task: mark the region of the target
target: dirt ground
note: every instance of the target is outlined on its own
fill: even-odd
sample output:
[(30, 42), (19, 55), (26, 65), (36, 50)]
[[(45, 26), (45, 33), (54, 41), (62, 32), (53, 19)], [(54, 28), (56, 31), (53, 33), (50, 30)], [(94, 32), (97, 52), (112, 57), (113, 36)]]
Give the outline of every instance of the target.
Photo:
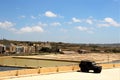
[(117, 54), (113, 53), (89, 53), (87, 54), (57, 54), (43, 55), (38, 55), (40, 56), (36, 55), (38, 56), (32, 56), (34, 57), (41, 58), (52, 59), (65, 60), (79, 61), (84, 60), (92, 60), (98, 62), (108, 62), (113, 61), (120, 60), (120, 53), (115, 53)]

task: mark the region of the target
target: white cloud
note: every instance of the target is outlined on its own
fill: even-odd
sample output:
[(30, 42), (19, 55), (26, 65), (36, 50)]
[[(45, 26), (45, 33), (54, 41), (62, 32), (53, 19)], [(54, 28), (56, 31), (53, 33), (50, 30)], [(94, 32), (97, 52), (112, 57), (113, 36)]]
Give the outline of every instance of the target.
[(35, 16), (31, 16), (32, 19), (36, 19), (36, 17)]
[(68, 32), (68, 30), (63, 28), (61, 28), (60, 31), (66, 33), (64, 32)]
[(17, 33), (17, 29), (16, 29), (12, 27), (13, 28), (11, 28), (8, 30), (16, 33)]
[(74, 23), (72, 21), (70, 22), (64, 22), (64, 24), (70, 25)]
[(19, 17), (21, 18), (25, 18), (27, 17), (23, 15), (21, 16)]
[(50, 17), (57, 17), (57, 14), (54, 13), (50, 11), (46, 11), (45, 14), (45, 16)]
[(5, 22), (0, 22), (0, 28), (8, 31), (17, 32), (17, 31), (18, 30), (13, 27), (15, 24), (11, 22), (7, 21), (3, 21)]
[(81, 20), (74, 17), (72, 19), (73, 22), (81, 22)]
[(111, 25), (104, 23), (102, 24), (97, 24), (98, 27), (109, 27)]
[(38, 25), (44, 27), (44, 26), (48, 26), (48, 24), (40, 22), (38, 22)]
[(26, 27), (24, 27), (19, 30), (18, 29), (18, 33), (23, 33), (36, 32), (43, 32), (44, 31), (41, 26), (31, 26), (33, 27), (28, 26)]
[(120, 23), (119, 23), (113, 19), (109, 17), (105, 18), (103, 19), (105, 20), (103, 20), (96, 25), (99, 27), (112, 27), (110, 26), (115, 27), (120, 27)]
[(14, 23), (7, 21), (3, 21), (5, 22), (0, 22), (0, 28), (4, 29), (8, 29), (14, 26)]
[(120, 27), (120, 23), (117, 22), (113, 19), (109, 17), (105, 18), (104, 21), (108, 23), (109, 24), (111, 25), (109, 26)]
[(86, 22), (89, 24), (93, 24), (93, 21), (90, 19), (86, 19)]
[(82, 26), (77, 26), (76, 28), (81, 31), (91, 33), (95, 33), (91, 30), (94, 28), (89, 28)]
[(77, 29), (79, 29), (81, 31), (87, 31), (89, 29), (86, 27), (78, 26)]
[(51, 23), (50, 25), (53, 26), (61, 26), (61, 23), (57, 22), (53, 22), (55, 23)]
[(13, 27), (14, 25), (14, 23), (7, 21), (3, 21), (5, 22), (0, 22), (0, 28), (5, 30), (10, 31), (16, 33), (22, 33), (35, 32), (44, 32), (43, 28), (41, 27), (46, 24), (41, 24), (43, 23), (33, 26), (27, 26), (20, 29), (17, 29)]

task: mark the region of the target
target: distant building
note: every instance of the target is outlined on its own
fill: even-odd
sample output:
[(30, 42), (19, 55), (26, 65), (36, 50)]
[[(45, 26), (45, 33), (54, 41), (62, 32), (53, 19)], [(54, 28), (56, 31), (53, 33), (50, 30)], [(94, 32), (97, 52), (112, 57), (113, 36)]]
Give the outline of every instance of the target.
[(52, 48), (51, 44), (49, 42), (45, 42), (41, 44), (41, 48), (42, 47)]
[(14, 44), (10, 43), (11, 44), (5, 44), (6, 49), (5, 52), (8, 53), (15, 53), (16, 51), (16, 46)]
[(5, 53), (6, 47), (2, 44), (0, 44), (0, 54), (4, 54)]
[(24, 53), (24, 47), (22, 46), (16, 46), (16, 51), (15, 51), (17, 54), (22, 53)]
[(89, 51), (82, 49), (77, 51), (79, 52), (77, 53), (84, 54), (89, 52)]
[[(17, 53), (18, 54), (23, 53), (27, 53), (25, 54), (30, 53), (36, 53), (40, 52), (40, 51), (43, 47), (51, 49), (52, 47), (50, 43), (49, 42), (37, 43), (32, 44), (20, 42), (21, 43), (14, 43), (16, 42), (12, 43), (8, 41), (6, 42), (5, 42), (2, 44), (0, 44), (0, 54), (5, 54), (3, 53), (8, 54), (14, 54), (12, 53), (16, 54)], [(3, 44), (4, 44), (4, 45), (3, 46)]]

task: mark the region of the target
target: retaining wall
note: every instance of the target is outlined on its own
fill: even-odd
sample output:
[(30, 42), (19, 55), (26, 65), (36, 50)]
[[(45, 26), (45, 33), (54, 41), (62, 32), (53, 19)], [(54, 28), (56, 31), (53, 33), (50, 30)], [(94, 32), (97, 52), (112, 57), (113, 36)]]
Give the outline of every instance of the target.
[(54, 73), (58, 72), (58, 67), (45, 67), (43, 68), (39, 68), (39, 73), (42, 74)]
[(98, 65), (102, 66), (103, 69), (114, 68), (120, 67), (120, 64), (100, 64)]
[[(55, 73), (62, 72), (75, 71), (80, 70), (79, 66), (77, 65), (71, 65), (67, 66), (62, 66), (50, 67), (46, 67), (35, 69), (27, 69), (19, 70), (5, 71), (0, 72), (0, 77), (13, 76), (25, 75), (32, 74), (46, 74)], [(120, 67), (120, 64), (100, 64), (98, 65), (102, 66), (103, 69), (110, 68), (116, 68)]]

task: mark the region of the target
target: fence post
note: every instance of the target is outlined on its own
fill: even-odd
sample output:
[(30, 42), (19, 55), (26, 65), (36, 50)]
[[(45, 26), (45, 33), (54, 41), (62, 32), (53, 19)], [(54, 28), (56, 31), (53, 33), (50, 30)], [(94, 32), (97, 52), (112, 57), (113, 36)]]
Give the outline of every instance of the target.
[(56, 72), (59, 72), (59, 68), (60, 67), (56, 66), (57, 68)]
[(74, 71), (74, 63), (72, 66), (72, 71)]
[(113, 67), (115, 67), (115, 64), (113, 64)]
[(16, 76), (18, 76), (18, 72), (19, 73), (17, 69), (15, 77)]
[(38, 68), (38, 74), (42, 73), (41, 72), (41, 68), (42, 67)]

